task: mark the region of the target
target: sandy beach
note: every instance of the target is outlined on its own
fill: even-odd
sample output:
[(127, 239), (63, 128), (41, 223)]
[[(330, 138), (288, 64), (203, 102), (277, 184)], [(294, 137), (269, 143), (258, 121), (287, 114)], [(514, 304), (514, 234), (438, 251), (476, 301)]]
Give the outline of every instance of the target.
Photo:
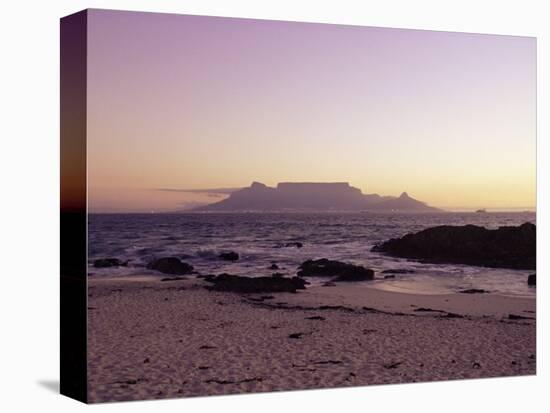
[(531, 375), (536, 373), (535, 299), (486, 294), (419, 295), (385, 291), (369, 287), (367, 283), (342, 283), (332, 287), (311, 287), (298, 293), (244, 294), (208, 291), (203, 280), (192, 277), (176, 281), (160, 281), (159, 277), (144, 276), (130, 278), (89, 278), (88, 327), (89, 402), (99, 402), (287, 390), (507, 376)]

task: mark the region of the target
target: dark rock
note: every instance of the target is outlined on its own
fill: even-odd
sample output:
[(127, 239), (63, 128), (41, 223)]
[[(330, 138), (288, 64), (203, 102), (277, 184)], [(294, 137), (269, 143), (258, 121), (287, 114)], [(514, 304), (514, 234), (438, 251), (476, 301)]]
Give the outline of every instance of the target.
[(536, 286), (536, 273), (529, 275), (527, 281), (528, 285), (532, 286)]
[(326, 320), (325, 317), (319, 316), (309, 316), (311, 317), (306, 317), (307, 320), (317, 320), (322, 321)]
[(193, 266), (182, 261), (178, 258), (174, 257), (165, 257), (163, 258), (157, 259), (151, 262), (147, 266), (147, 268), (161, 272), (161, 273), (177, 275), (182, 275), (191, 273), (193, 270)]
[(292, 339), (298, 339), (302, 338), (302, 337), (304, 333), (293, 333), (288, 336), (288, 337)]
[(441, 226), (435, 227), (384, 242), (373, 247), (371, 251), (384, 253), (388, 255), (418, 260), (433, 263), (453, 263), (482, 266), (495, 268), (534, 269), (536, 265), (536, 226), (530, 223), (526, 223), (516, 227), (502, 227), (492, 230), (473, 225), (459, 226)]
[(277, 264), (275, 263), (273, 263), (269, 268), (269, 269), (274, 270), (278, 270), (279, 268)]
[(323, 258), (324, 259), (312, 260), (308, 260), (300, 265), (297, 275), (302, 277), (305, 276), (332, 277), (337, 277), (332, 281), (361, 281), (374, 279), (374, 271), (361, 266), (330, 260)]
[(206, 287), (211, 290), (244, 293), (288, 292), (295, 292), (300, 289), (305, 289), (305, 281), (298, 277), (287, 278), (283, 277), (248, 277), (225, 274), (221, 274), (215, 277), (208, 277), (205, 280), (213, 284), (213, 287)]
[(395, 278), (395, 275), (391, 274), (392, 275), (386, 275), (385, 274), (384, 279), (391, 279)]
[(160, 281), (164, 282), (169, 281), (178, 281), (187, 279), (184, 277), (165, 277), (167, 278), (162, 278)]
[(482, 294), (489, 293), (489, 291), (482, 289), (465, 289), (467, 290), (463, 290), (459, 291), (459, 293), (468, 294)]
[(129, 261), (124, 261), (124, 262), (116, 258), (103, 258), (101, 259), (96, 259), (94, 262), (94, 267), (99, 268), (105, 268), (123, 266), (127, 266), (128, 262)]
[(301, 242), (289, 242), (291, 243), (287, 243), (283, 246), (288, 247), (292, 247), (301, 248), (303, 247), (303, 243)]
[(331, 281), (327, 282), (326, 282), (322, 284), (322, 287), (333, 287), (337, 285), (333, 282), (329, 282)]
[(275, 245), (274, 247), (277, 248), (291, 248), (295, 247), (296, 248), (301, 248), (303, 247), (303, 243), (301, 242), (288, 242), (284, 243), (280, 243)]
[(411, 274), (416, 272), (414, 270), (406, 269), (389, 269), (381, 271), (382, 274)]
[(220, 258), (227, 261), (237, 261), (239, 258), (239, 254), (233, 251), (228, 252), (222, 253), (219, 255), (219, 259)]
[(344, 274), (339, 276), (334, 279), (334, 281), (348, 282), (373, 280), (374, 278), (374, 271), (373, 271), (369, 269), (363, 268), (364, 271), (357, 272), (353, 273)]

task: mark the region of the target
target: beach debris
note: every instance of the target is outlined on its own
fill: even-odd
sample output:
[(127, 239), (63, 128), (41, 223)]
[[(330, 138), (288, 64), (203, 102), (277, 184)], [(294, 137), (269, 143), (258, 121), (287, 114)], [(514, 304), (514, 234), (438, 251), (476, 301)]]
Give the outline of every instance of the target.
[(297, 274), (300, 277), (314, 276), (321, 277), (336, 277), (331, 281), (362, 281), (374, 279), (374, 271), (361, 266), (323, 258), (322, 259), (312, 260), (308, 260), (304, 262), (299, 266), (299, 270)]
[(429, 308), (420, 307), (415, 309), (412, 311), (419, 312), (432, 312), (447, 313), (446, 311), (433, 309)]
[(201, 345), (199, 348), (199, 350), (216, 349), (217, 347), (209, 345)]
[(344, 379), (347, 381), (351, 381), (352, 378), (356, 377), (356, 374), (352, 372), (351, 372), (347, 374), (349, 375)]
[(529, 286), (536, 286), (536, 273), (533, 273), (528, 276), (527, 282)]
[(362, 309), (363, 310), (369, 313), (388, 314), (392, 314), (389, 312), (387, 312), (370, 307), (363, 306)]
[(147, 265), (147, 269), (155, 270), (156, 271), (167, 274), (180, 275), (190, 274), (193, 270), (193, 266), (182, 261), (176, 257), (165, 257), (154, 260)]
[(508, 319), (513, 320), (533, 320), (536, 318), (532, 317), (523, 316), (521, 315), (509, 314), (508, 317)]
[(461, 290), (457, 292), (464, 294), (482, 294), (489, 293), (489, 291), (488, 290), (472, 288), (472, 289)]
[(438, 317), (443, 318), (464, 318), (464, 316), (462, 315), (450, 312), (448, 312), (444, 315)]
[(492, 230), (473, 225), (457, 226), (450, 226), (446, 225), (429, 228), (419, 232), (408, 234), (400, 238), (395, 238), (374, 246), (371, 251), (384, 253), (391, 256), (420, 260), (424, 262), (464, 264), (497, 268), (528, 269), (534, 269), (536, 265), (536, 226), (528, 222), (516, 227), (508, 226)]
[(248, 300), (251, 301), (258, 302), (262, 302), (266, 300), (274, 299), (274, 296), (268, 295), (263, 295), (265, 296), (255, 297), (248, 297)]
[(98, 259), (94, 260), (93, 264), (95, 268), (107, 268), (112, 267), (127, 266), (127, 265), (129, 261), (122, 261), (116, 258), (100, 258), (102, 259)]
[(220, 254), (219, 253), (219, 258), (226, 261), (235, 261), (239, 260), (239, 254), (233, 251), (228, 251), (230, 252), (224, 252)]
[(400, 361), (399, 362), (395, 362), (384, 364), (383, 367), (387, 369), (394, 369), (401, 365), (404, 362)]
[(134, 385), (139, 383), (140, 382), (147, 382), (148, 380), (144, 378), (139, 378), (135, 379), (132, 379), (120, 380), (112, 382), (112, 384), (129, 385)]
[(248, 378), (240, 380), (235, 381), (229, 380), (209, 379), (204, 382), (209, 384), (212, 383), (224, 385), (231, 384), (239, 384), (253, 382), (262, 382), (264, 378), (260, 377), (255, 377), (251, 378)]
[(332, 365), (342, 364), (343, 362), (339, 360), (325, 360), (321, 361), (314, 362), (311, 364), (321, 365), (333, 364)]
[(298, 277), (287, 278), (283, 277), (249, 277), (232, 275), (224, 273), (217, 276), (208, 277), (204, 280), (214, 285), (205, 287), (210, 290), (231, 292), (246, 293), (284, 292), (290, 292), (294, 293), (300, 289), (305, 289), (305, 281)]
[(312, 309), (323, 310), (339, 310), (349, 312), (355, 312), (355, 309), (348, 307), (337, 305), (323, 305), (315, 308), (314, 306)]
[(303, 333), (293, 333), (289, 335), (288, 338), (294, 339), (298, 339), (303, 338), (301, 337), (305, 334)]

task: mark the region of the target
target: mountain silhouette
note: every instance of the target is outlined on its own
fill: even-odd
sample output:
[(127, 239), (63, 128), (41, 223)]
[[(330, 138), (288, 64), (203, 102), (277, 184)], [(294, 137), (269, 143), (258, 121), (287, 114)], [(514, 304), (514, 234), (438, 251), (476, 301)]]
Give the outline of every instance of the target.
[(301, 183), (286, 182), (280, 183), (274, 188), (258, 182), (253, 182), (250, 187), (232, 192), (229, 197), (221, 201), (196, 208), (193, 210), (202, 212), (245, 211), (269, 211), (302, 210), (328, 211), (333, 210), (366, 210), (396, 212), (436, 212), (441, 210), (429, 206), (425, 203), (414, 199), (404, 192), (398, 197), (381, 196), (377, 194), (363, 194), (360, 189), (351, 186), (346, 182), (322, 183), (307, 182)]

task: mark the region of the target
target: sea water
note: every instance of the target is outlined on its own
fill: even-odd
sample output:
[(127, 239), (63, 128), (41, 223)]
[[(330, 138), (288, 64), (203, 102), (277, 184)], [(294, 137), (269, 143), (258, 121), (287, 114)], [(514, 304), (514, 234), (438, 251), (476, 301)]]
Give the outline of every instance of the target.
[[(317, 213), (294, 212), (290, 213), (199, 213), (164, 214), (89, 214), (88, 241), (89, 275), (95, 277), (133, 277), (158, 273), (145, 269), (147, 263), (158, 257), (175, 256), (192, 265), (198, 273), (206, 275), (224, 273), (251, 276), (265, 276), (277, 272), (291, 276), (296, 274), (298, 266), (307, 259), (327, 258), (362, 265), (376, 271), (376, 279), (367, 283), (374, 288), (420, 294), (444, 294), (472, 288), (484, 289), (494, 293), (518, 296), (535, 296), (536, 289), (527, 285), (527, 276), (535, 271), (499, 269), (449, 264), (426, 264), (371, 252), (371, 248), (377, 243), (437, 225), (461, 225), (472, 224), (494, 229), (500, 226), (515, 226), (527, 222), (535, 223), (536, 217), (534, 212), (399, 214), (362, 212), (358, 213), (337, 212)], [(115, 268), (93, 268), (93, 259), (111, 257), (129, 261), (128, 266)], [(219, 253), (233, 250), (241, 256), (237, 262), (221, 261)], [(386, 279), (381, 272), (389, 269), (406, 269), (415, 271), (410, 274), (396, 274), (394, 278)], [(303, 248), (285, 245), (294, 242), (302, 242)], [(276, 263), (278, 270), (269, 269), (272, 263)], [(311, 283), (316, 284), (326, 280), (313, 279)]]

